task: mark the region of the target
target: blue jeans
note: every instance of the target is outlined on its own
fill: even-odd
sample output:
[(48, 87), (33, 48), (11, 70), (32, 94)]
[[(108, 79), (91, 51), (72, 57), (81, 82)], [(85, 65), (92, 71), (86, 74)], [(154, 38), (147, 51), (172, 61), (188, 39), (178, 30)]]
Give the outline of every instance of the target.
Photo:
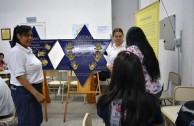
[[(39, 103), (35, 97), (26, 89), (22, 86), (17, 86), (11, 85), (10, 88), (11, 88), (11, 92), (14, 103), (16, 108), (16, 112), (18, 117), (18, 126), (40, 126), (43, 120), (42, 108), (41, 103)], [(42, 92), (42, 88), (41, 84), (34, 84), (32, 85), (37, 91)]]

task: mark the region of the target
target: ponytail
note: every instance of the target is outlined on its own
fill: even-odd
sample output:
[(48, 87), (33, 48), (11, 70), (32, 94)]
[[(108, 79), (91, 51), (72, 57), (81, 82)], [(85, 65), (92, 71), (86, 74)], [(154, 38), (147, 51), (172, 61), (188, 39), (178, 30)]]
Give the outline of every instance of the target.
[(14, 29), (13, 33), (12, 44), (11, 42), (11, 47), (13, 47), (17, 44), (15, 43), (20, 43), (20, 40), (18, 39), (17, 34), (22, 35), (24, 35), (28, 33), (32, 28), (30, 26), (24, 25), (19, 25), (21, 26), (17, 25)]
[(19, 28), (19, 25), (17, 25), (14, 29), (13, 33), (12, 44), (11, 42), (11, 47), (14, 47), (18, 41), (17, 32)]

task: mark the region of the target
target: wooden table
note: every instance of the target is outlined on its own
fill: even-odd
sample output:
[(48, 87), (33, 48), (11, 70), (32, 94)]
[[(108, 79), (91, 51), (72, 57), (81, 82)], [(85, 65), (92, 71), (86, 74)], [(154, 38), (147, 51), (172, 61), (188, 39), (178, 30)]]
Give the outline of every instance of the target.
[(166, 119), (165, 124), (165, 126), (167, 125), (167, 121), (169, 123), (168, 121), (170, 121), (174, 126), (178, 115), (178, 113), (181, 107), (181, 105), (176, 105), (178, 106), (163, 106), (161, 109), (162, 112)]
[(1, 79), (5, 82), (9, 81), (9, 78), (3, 78)]
[(0, 71), (0, 76), (9, 86), (10, 82), (10, 71), (8, 70), (2, 70), (4, 71)]
[(0, 76), (3, 78), (10, 78), (10, 71), (8, 70), (2, 70), (4, 71), (0, 71)]

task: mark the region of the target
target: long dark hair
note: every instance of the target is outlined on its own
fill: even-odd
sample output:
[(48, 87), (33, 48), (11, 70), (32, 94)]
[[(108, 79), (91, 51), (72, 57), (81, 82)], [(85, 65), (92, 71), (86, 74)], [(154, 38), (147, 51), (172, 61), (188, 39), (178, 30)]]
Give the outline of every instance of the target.
[(118, 55), (114, 62), (110, 85), (109, 85), (107, 90), (104, 95), (102, 95), (99, 99), (97, 103), (97, 108), (98, 110), (102, 110), (106, 105), (110, 104), (112, 100), (117, 99), (122, 99), (121, 120), (121, 125), (124, 126), (142, 126), (146, 124), (147, 121), (151, 119), (153, 115), (153, 111), (151, 107), (147, 101), (146, 95), (145, 82), (144, 76), (141, 63), (139, 58), (134, 54), (130, 52), (126, 51), (121, 51)]
[(33, 29), (29, 26), (25, 25), (19, 25), (21, 26), (18, 25), (14, 28), (13, 35), (11, 46), (12, 47), (13, 47), (17, 44), (15, 43), (20, 43), (19, 38), (18, 40), (17, 34), (21, 35), (25, 35), (28, 34), (29, 31)]
[(153, 49), (149, 43), (142, 29), (138, 27), (133, 27), (129, 29), (126, 36), (126, 40), (127, 46), (131, 46), (134, 45), (138, 46), (139, 50), (140, 49), (144, 56), (143, 63), (143, 64), (146, 68), (147, 72), (148, 72), (152, 79), (152, 80), (156, 80), (156, 79), (160, 78), (160, 71), (159, 64)]

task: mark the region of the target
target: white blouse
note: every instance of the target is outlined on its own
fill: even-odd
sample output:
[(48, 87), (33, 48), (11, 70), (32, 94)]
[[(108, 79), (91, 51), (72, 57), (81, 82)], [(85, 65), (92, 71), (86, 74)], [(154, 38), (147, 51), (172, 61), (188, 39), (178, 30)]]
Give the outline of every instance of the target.
[(133, 45), (129, 47), (128, 46), (127, 50), (133, 53), (138, 56), (142, 64), (142, 66), (144, 74), (146, 85), (146, 91), (149, 93), (155, 94), (159, 93), (162, 89), (162, 85), (160, 84), (159, 79), (157, 79), (153, 81), (152, 80), (152, 79), (147, 71), (146, 67), (143, 65), (143, 62), (144, 56), (138, 47), (134, 45)]
[(115, 59), (120, 51), (126, 50), (126, 43), (124, 42), (118, 47), (116, 47), (115, 44), (112, 45), (106, 50), (108, 54), (108, 56), (106, 56), (107, 63), (107, 67), (109, 65), (113, 65), (113, 63)]
[(43, 81), (43, 77), (42, 64), (38, 58), (34, 55), (31, 48), (29, 46), (27, 49), (20, 45), (21, 44), (16, 43), (16, 45), (12, 48), (10, 53), (9, 53), (7, 61), (8, 67), (10, 71), (11, 76), (10, 83), (17, 86), (22, 86), (20, 82), (15, 78), (22, 75), (25, 75), (26, 79), (32, 84), (39, 83)]

